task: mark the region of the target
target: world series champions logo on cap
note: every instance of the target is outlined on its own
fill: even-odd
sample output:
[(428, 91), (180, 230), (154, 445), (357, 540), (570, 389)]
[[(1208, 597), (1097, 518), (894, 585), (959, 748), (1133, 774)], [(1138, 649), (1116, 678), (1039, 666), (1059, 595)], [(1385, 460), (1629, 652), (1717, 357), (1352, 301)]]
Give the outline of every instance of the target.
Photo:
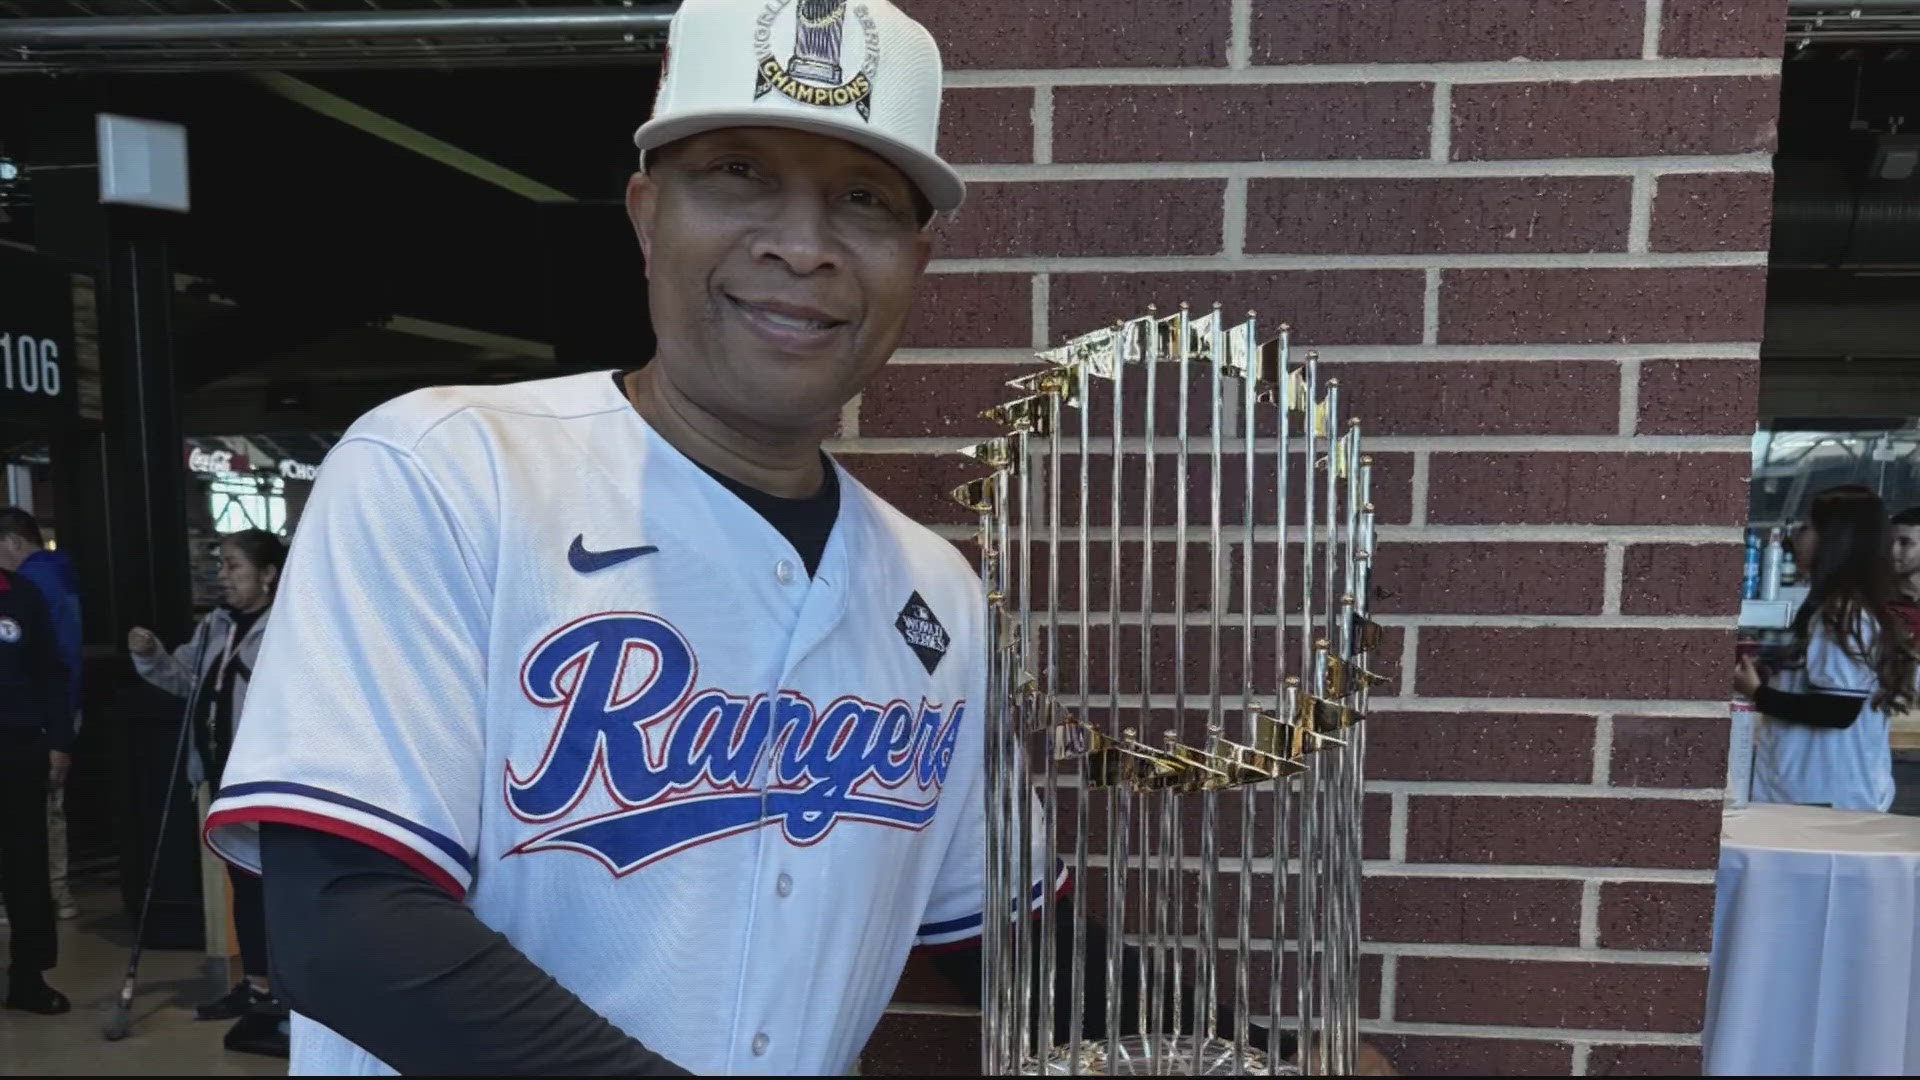
[[(754, 39), (758, 59), (754, 100), (776, 91), (802, 104), (827, 108), (853, 106), (864, 120), (871, 121), (871, 100), (880, 54), (878, 26), (865, 4), (852, 7), (862, 32), (850, 38), (846, 32), (847, 0), (770, 0), (756, 20)], [(784, 65), (775, 49), (791, 39), (792, 53)], [(849, 55), (850, 44), (859, 50)]]

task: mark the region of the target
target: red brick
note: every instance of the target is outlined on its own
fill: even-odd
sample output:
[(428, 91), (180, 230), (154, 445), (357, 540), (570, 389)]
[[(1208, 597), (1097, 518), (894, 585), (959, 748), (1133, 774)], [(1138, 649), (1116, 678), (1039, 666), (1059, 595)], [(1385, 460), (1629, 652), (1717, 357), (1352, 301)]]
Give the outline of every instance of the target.
[(1517, 796), (1413, 796), (1408, 801), (1407, 862), (1703, 869), (1716, 864), (1721, 824), (1721, 804), (1716, 800), (1577, 798)]
[(1100, 3), (1061, 4), (1054, 0), (902, 0), (900, 6), (928, 29), (939, 45), (949, 69), (987, 68), (996, 69), (1116, 67), (1220, 67), (1226, 65), (1230, 24), (1230, 0), (1106, 0)]
[[(1372, 498), (1379, 523), (1406, 523), (1411, 507), (1411, 462), (1408, 453), (1373, 453)], [(1176, 525), (1180, 503), (1178, 488), (1180, 474), (1177, 455), (1161, 444), (1154, 455), (1153, 522), (1158, 525)], [(1187, 524), (1203, 529), (1211, 522), (1211, 460), (1208, 454), (1190, 451), (1187, 472)], [(1091, 525), (1103, 529), (1112, 521), (1112, 456), (1097, 452), (1089, 456), (1088, 508)], [(1246, 468), (1244, 455), (1228, 452), (1222, 457), (1222, 525), (1237, 526), (1245, 521)], [(1122, 490), (1132, 496), (1122, 501), (1122, 525), (1139, 525), (1146, 510), (1137, 494), (1144, 490), (1145, 453), (1128, 453), (1122, 463)], [(1062, 453), (1062, 526), (1077, 529), (1080, 518), (1077, 491), (1080, 466), (1078, 453)], [(1272, 523), (1275, 516), (1271, 492), (1274, 486), (1273, 457), (1256, 454), (1255, 523)], [(1289, 456), (1289, 520), (1297, 525), (1304, 520), (1304, 454)], [(1324, 480), (1316, 479), (1315, 511), (1324, 519)], [(1045, 486), (1036, 487), (1035, 500), (1048, 499)], [(1159, 550), (1170, 550), (1170, 542), (1155, 541)], [(1044, 523), (1044, 517), (1036, 514), (1036, 523)]]
[(1751, 434), (1756, 428), (1761, 363), (1757, 358), (1723, 359), (1651, 360), (1642, 362), (1637, 430), (1641, 434)]
[(1252, 29), (1255, 63), (1361, 63), (1608, 59), (1638, 58), (1642, 51), (1645, 0), (1297, 0), (1254, 5)]
[(1690, 884), (1635, 881), (1602, 883), (1598, 919), (1600, 948), (1689, 952), (1709, 952), (1712, 946), (1712, 929), (1715, 906), (1715, 887), (1712, 883)]
[(977, 1016), (957, 1016), (889, 1013), (883, 1015), (860, 1056), (860, 1073), (866, 1076), (980, 1076), (981, 1022)]
[(1711, 57), (1779, 59), (1782, 55), (1787, 5), (1749, 0), (1665, 0), (1659, 46), (1660, 55), (1671, 57)]
[(1729, 453), (1579, 453), (1435, 453), (1431, 459), (1428, 518), (1434, 524), (1728, 525), (1746, 521), (1749, 456)]
[(970, 188), (968, 199), (951, 224), (941, 227), (935, 250), (944, 258), (978, 258), (1032, 256), (1209, 255), (1221, 252), (1224, 180), (1143, 181), (1100, 180), (1032, 183), (974, 183)]
[[(1366, 953), (1361, 957), (1360, 988), (1360, 1014), (1363, 1019), (1378, 1019), (1382, 989), (1383, 957)], [(1258, 1017), (1268, 1013), (1271, 972), (1271, 953), (1255, 952), (1250, 957), (1250, 1003), (1253, 1016)], [(1290, 951), (1284, 954), (1282, 975), (1283, 1016), (1297, 1016), (1297, 998), (1289, 990), (1297, 981), (1297, 955)], [(1222, 968), (1232, 952), (1222, 952)]]
[(1696, 1076), (1702, 1074), (1702, 1048), (1698, 1046), (1624, 1045), (1596, 1045), (1591, 1048), (1586, 1075), (1591, 1076)]
[[(1190, 625), (1186, 628), (1185, 681), (1189, 707), (1205, 706), (1212, 658), (1210, 626)], [(1173, 626), (1155, 626), (1151, 639), (1151, 668), (1146, 682), (1153, 693), (1173, 693), (1180, 688), (1180, 658), (1176, 656), (1176, 634)], [(1219, 665), (1222, 690), (1237, 718), (1242, 669), (1241, 628), (1231, 621), (1222, 626)], [(1119, 683), (1122, 694), (1141, 691), (1141, 627), (1122, 625)], [(1110, 684), (1108, 629), (1095, 623), (1091, 630), (1092, 640), (1086, 650), (1089, 686), (1094, 693), (1105, 694)], [(1064, 692), (1079, 693), (1079, 628), (1076, 621), (1059, 627), (1060, 650), (1067, 663), (1058, 674), (1058, 687)], [(1255, 627), (1253, 680), (1257, 694), (1273, 692), (1273, 627)], [(1391, 678), (1397, 672), (1399, 628), (1388, 628), (1382, 653), (1372, 666), (1381, 675)], [(1286, 644), (1290, 673), (1299, 670), (1298, 632), (1289, 631)], [(1035, 661), (1044, 663), (1046, 638), (1053, 628), (1036, 624)], [(1234, 719), (1229, 721), (1230, 730), (1243, 730)], [(1390, 688), (1380, 688), (1376, 694), (1392, 693)]]
[(939, 147), (942, 156), (954, 164), (994, 163), (1025, 163), (1033, 160), (1033, 121), (1034, 91), (1026, 87), (956, 88), (946, 90), (942, 108)]
[(1717, 789), (1725, 783), (1729, 741), (1729, 720), (1725, 717), (1621, 717), (1615, 718), (1611, 756), (1611, 785), (1626, 787)]
[(1611, 344), (1657, 342), (1758, 342), (1763, 336), (1766, 267), (1758, 266), (1669, 269), (1501, 269), (1444, 271), (1441, 284), (1439, 341), (1443, 344)]
[(1426, 179), (1252, 180), (1248, 192), (1246, 249), (1249, 253), (1336, 254), (1601, 252), (1627, 250), (1632, 183), (1624, 178), (1544, 178)]
[(1653, 965), (1402, 957), (1398, 964), (1396, 1021), (1413, 1022), (1694, 1033), (1703, 1025), (1707, 967)]
[(1006, 385), (1008, 380), (1035, 370), (1034, 365), (978, 364), (907, 364), (896, 361), (883, 368), (860, 394), (860, 431), (864, 437), (987, 437), (1001, 433), (998, 427), (980, 416), (982, 410), (1020, 395)]
[(1453, 91), (1453, 160), (1739, 154), (1773, 150), (1779, 109), (1779, 80), (1771, 77), (1726, 77), (1689, 79), (1638, 79), (1463, 85)]
[(1771, 172), (1659, 176), (1652, 214), (1650, 245), (1653, 251), (1765, 251), (1769, 248), (1773, 181)]
[(1739, 545), (1723, 544), (1687, 545), (1678, 544), (1629, 545), (1623, 560), (1622, 612), (1635, 615), (1681, 614), (1694, 615), (1728, 615), (1739, 610), (1744, 551)]
[(857, 479), (911, 518), (923, 524), (977, 524), (978, 516), (952, 501), (949, 496), (954, 489), (985, 472), (980, 465), (957, 454), (940, 455), (841, 453), (835, 457)]
[(1416, 681), (1419, 694), (1430, 696), (1588, 698), (1601, 699), (1713, 700), (1726, 698), (1733, 643), (1731, 630), (1659, 630), (1635, 628), (1549, 628), (1427, 627), (1420, 633)]
[(1403, 877), (1395, 875), (1369, 877), (1363, 885), (1362, 908), (1366, 941), (1511, 945), (1578, 945), (1582, 885), (1575, 881)]
[(1542, 714), (1481, 714), (1392, 713), (1375, 715), (1368, 721), (1367, 772), (1369, 779), (1462, 782), (1587, 783), (1592, 778), (1595, 721), (1589, 717)]
[(1323, 366), (1323, 376), (1338, 377), (1343, 387), (1342, 403), (1360, 421), (1367, 436), (1615, 434), (1619, 428), (1619, 365), (1606, 361), (1493, 361), (1477, 362), (1336, 363)]
[(1432, 88), (1425, 84), (1376, 83), (1328, 85), (1179, 85), (1059, 87), (1054, 94), (1054, 159), (1058, 162), (1184, 162), (1385, 159), (1416, 159), (1428, 156)]
[(900, 346), (911, 348), (1028, 348), (1032, 343), (1032, 276), (1024, 274), (926, 274)]
[(1564, 1043), (1496, 1038), (1456, 1037), (1366, 1033), (1365, 1041), (1379, 1050), (1391, 1062), (1398, 1076), (1537, 1076), (1570, 1075), (1572, 1067), (1572, 1045)]
[(1604, 547), (1589, 544), (1399, 543), (1378, 548), (1374, 582), (1375, 608), (1396, 614), (1598, 614), (1601, 607), (1605, 558)]
[(1148, 305), (1157, 305), (1162, 313), (1172, 313), (1184, 301), (1201, 313), (1218, 301), (1229, 312), (1257, 311), (1262, 324), (1271, 328), (1284, 321), (1294, 328), (1293, 343), (1301, 349), (1340, 344), (1419, 344), (1423, 328), (1424, 274), (1419, 271), (1361, 271), (1206, 272), (1177, 274), (1061, 274), (1051, 277), (1050, 339), (1056, 343), (1122, 320), (1143, 316)]
[[(1217, 801), (1216, 841), (1224, 872), (1236, 875), (1242, 848), (1242, 794), (1249, 792), (1255, 797), (1256, 811), (1252, 848), (1255, 858), (1270, 857), (1274, 851), (1275, 826), (1270, 788), (1264, 785), (1223, 794)], [(1363, 798), (1362, 851), (1364, 859), (1387, 859), (1390, 848), (1391, 796), (1372, 792)], [(1177, 803), (1184, 858), (1198, 858), (1201, 853), (1201, 800), (1187, 796)], [(1107, 851), (1113, 835), (1103, 794), (1096, 791), (1090, 801), (1086, 827), (1090, 851)], [(1073, 858), (1073, 837), (1077, 835), (1078, 807), (1074, 799), (1063, 799), (1059, 808), (1057, 836), (1069, 865)], [(1297, 785), (1289, 796), (1290, 811), (1286, 836), (1288, 855), (1298, 856), (1300, 819)], [(1137, 861), (1141, 837), (1138, 801), (1131, 808), (1128, 849)], [(1158, 816), (1153, 819), (1152, 852), (1161, 851)], [(1255, 914), (1270, 912), (1262, 894), (1256, 894)], [(1104, 906), (1104, 877), (1100, 881), (1099, 903)], [(1097, 710), (1096, 720), (1105, 723), (1105, 710)], [(1237, 730), (1236, 716), (1229, 721), (1229, 727)], [(1138, 889), (1137, 868), (1132, 887)], [(1157, 710), (1156, 715), (1164, 717), (1168, 710)], [(1160, 813), (1157, 801), (1151, 812)]]
[(934, 962), (931, 954), (924, 950), (916, 949), (909, 952), (906, 964), (891, 1001), (918, 1004), (966, 1005), (971, 997), (945, 976)]
[[(1126, 879), (1128, 891), (1122, 902), (1122, 917), (1116, 920), (1108, 903), (1106, 870), (1096, 866), (1087, 867), (1085, 888), (1077, 891), (1084, 898), (1078, 902), (1112, 928), (1118, 924), (1128, 935), (1149, 932), (1155, 927), (1154, 912), (1140, 903), (1141, 881), (1136, 859)], [(1215, 928), (1218, 939), (1226, 939), (1237, 933), (1239, 910), (1238, 850), (1228, 853), (1223, 845), (1220, 871), (1215, 880)], [(1249, 930), (1254, 940), (1269, 941), (1273, 935), (1272, 876), (1264, 873), (1251, 874), (1253, 904), (1249, 913)], [(1187, 933), (1199, 936), (1199, 912), (1203, 910), (1199, 897), (1200, 875), (1191, 871), (1183, 877), (1180, 905), (1184, 905)], [(1297, 893), (1291, 890), (1297, 885), (1297, 878), (1290, 880), (1285, 900), (1285, 933), (1291, 933), (1297, 909)], [(1070, 865), (1073, 861), (1070, 840), (1062, 838), (1062, 855)], [(1221, 799), (1222, 811), (1238, 813), (1238, 804), (1230, 798)], [(1197, 851), (1189, 846), (1182, 853), (1192, 858)]]

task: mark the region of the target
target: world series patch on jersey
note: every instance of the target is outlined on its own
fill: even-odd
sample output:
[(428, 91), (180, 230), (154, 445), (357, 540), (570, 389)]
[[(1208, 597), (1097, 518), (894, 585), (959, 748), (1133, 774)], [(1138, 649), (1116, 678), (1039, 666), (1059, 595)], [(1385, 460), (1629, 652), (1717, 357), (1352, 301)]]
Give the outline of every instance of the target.
[[(355, 839), (398, 857), (450, 890), (533, 961), (620, 1028), (695, 1073), (846, 1074), (881, 1016), (913, 946), (961, 943), (980, 935), (984, 884), (984, 605), (975, 571), (955, 549), (840, 471), (841, 510), (814, 576), (779, 531), (646, 425), (605, 371), (504, 387), (435, 389), (404, 396), (361, 418), (331, 453), (304, 513), (207, 833), (216, 853), (257, 873), (259, 824), (292, 823)], [(298, 1072), (389, 1075), (394, 1071), (341, 1037), (296, 1014), (292, 1066)]]

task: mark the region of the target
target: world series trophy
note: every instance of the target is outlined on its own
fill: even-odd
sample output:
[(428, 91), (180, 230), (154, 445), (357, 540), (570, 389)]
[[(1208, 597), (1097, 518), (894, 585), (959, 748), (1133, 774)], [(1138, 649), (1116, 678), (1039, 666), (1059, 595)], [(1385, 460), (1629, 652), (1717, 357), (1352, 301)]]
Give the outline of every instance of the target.
[[(1384, 681), (1366, 666), (1381, 640), (1367, 604), (1375, 532), (1370, 459), (1362, 456), (1358, 421), (1341, 426), (1338, 380), (1320, 381), (1316, 355), (1291, 367), (1288, 327), (1261, 342), (1253, 319), (1228, 328), (1218, 306), (1197, 317), (1185, 306), (1164, 318), (1154, 309), (1039, 354), (1042, 368), (1009, 383), (1023, 395), (985, 412), (1002, 433), (963, 451), (989, 470), (951, 494), (979, 516), (980, 567), (991, 633), (986, 731), (988, 820), (982, 1067), (987, 1075), (1280, 1075), (1352, 1073), (1358, 1056), (1362, 771), (1368, 691)], [(1068, 1000), (1055, 1000), (1056, 893), (1041, 888), (1036, 919), (1031, 888), (1059, 861), (1071, 866), (1081, 900), (1073, 905)], [(1101, 908), (1107, 927), (1104, 1037), (1083, 1033), (1088, 907)], [(1122, 947), (1138, 949), (1137, 1014), (1122, 1018)], [(1224, 874), (1238, 877), (1234, 925), (1218, 926), (1215, 896)], [(1298, 1034), (1296, 1061), (1256, 1046), (1256, 1023), (1276, 1050), (1283, 1030)], [(1193, 1008), (1183, 1024), (1179, 988), (1191, 985)], [(1067, 1041), (1054, 1045), (1058, 1012), (1065, 1010)], [(1188, 512), (1204, 483), (1205, 516)], [(1195, 556), (1205, 578), (1188, 578)]]

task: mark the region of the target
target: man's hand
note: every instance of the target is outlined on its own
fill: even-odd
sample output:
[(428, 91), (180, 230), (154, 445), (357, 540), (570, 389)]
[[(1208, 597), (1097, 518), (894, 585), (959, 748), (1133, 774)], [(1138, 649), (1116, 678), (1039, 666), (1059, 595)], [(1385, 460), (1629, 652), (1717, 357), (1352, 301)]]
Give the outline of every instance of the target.
[(147, 656), (158, 650), (161, 646), (158, 638), (149, 630), (143, 627), (135, 627), (128, 633), (128, 647), (133, 654), (139, 656)]
[(1743, 657), (1738, 661), (1733, 677), (1733, 687), (1737, 693), (1750, 699), (1764, 683), (1754, 661), (1751, 657)]
[(49, 776), (50, 787), (61, 788), (66, 781), (71, 765), (71, 755), (65, 752), (50, 749), (49, 754), (50, 771)]

